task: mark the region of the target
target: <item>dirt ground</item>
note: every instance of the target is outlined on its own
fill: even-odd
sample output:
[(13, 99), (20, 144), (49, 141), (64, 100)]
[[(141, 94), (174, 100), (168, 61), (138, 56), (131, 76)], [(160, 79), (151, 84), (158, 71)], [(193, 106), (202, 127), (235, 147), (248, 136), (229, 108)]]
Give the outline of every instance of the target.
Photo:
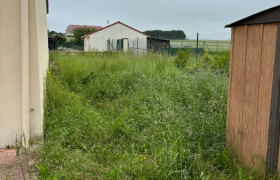
[[(0, 180), (11, 179), (21, 180), (24, 179), (23, 176), (23, 174), (26, 180), (30, 179), (30, 176), (27, 170), (27, 164), (26, 157), (25, 155), (21, 153), (21, 159), (22, 169), (21, 167), (19, 159), (19, 156), (17, 156), (17, 150), (15, 149), (16, 150), (12, 150), (1, 152), (0, 151)], [(31, 179), (38, 179), (36, 178), (37, 174), (38, 170), (37, 171), (34, 167), (34, 164), (37, 163), (37, 159), (35, 156), (35, 155), (30, 154), (27, 156), (28, 158), (28, 165), (31, 172)], [(10, 173), (8, 174), (8, 173), (10, 169), (12, 167), (13, 165), (13, 167)], [(5, 175), (6, 173), (7, 174), (10, 176), (8, 177)], [(5, 174), (4, 174), (2, 171), (6, 172), (5, 173)]]

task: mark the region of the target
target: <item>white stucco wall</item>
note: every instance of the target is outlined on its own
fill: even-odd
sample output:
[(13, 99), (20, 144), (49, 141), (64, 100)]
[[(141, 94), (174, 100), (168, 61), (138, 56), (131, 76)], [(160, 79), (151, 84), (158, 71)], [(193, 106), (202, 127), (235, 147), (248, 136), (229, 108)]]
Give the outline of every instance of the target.
[(73, 36), (73, 32), (72, 34), (70, 27), (68, 26), (66, 30), (66, 36)]
[(147, 36), (132, 29), (119, 23), (118, 23), (114, 25), (90, 35), (89, 36), (89, 42), (85, 44), (85, 51), (108, 51), (108, 46), (107, 41), (110, 37), (110, 42), (112, 43), (114, 47), (116, 47), (117, 41), (117, 39), (128, 38), (130, 48), (134, 46), (136, 49), (137, 47), (137, 38), (138, 40), (138, 48), (145, 49), (147, 49)]
[(5, 147), (5, 145), (13, 145), (17, 133), (19, 136), (22, 132), (21, 120), (21, 40), (21, 30), (20, 26), (21, 22), (21, 18), (20, 0), (0, 0), (0, 67), (0, 148)]
[(33, 139), (37, 136), (41, 136), (43, 132), (43, 109), (44, 87), (44, 79), (46, 71), (48, 64), (48, 45), (47, 24), (46, 7), (44, 4), (45, 0), (29, 0), (29, 33), (33, 35), (29, 37), (30, 58), (30, 62), (29, 66), (30, 70), (30, 109), (34, 109), (30, 113), (30, 138)]
[(88, 36), (84, 38), (84, 49), (85, 47), (84, 51), (89, 51), (90, 49), (89, 42), (89, 38), (91, 37)]
[[(8, 145), (14, 145), (16, 137), (18, 137), (23, 134), (22, 108), (23, 104), (22, 99), (22, 76), (21, 37), (21, 0), (0, 0), (0, 81), (0, 149)], [(34, 108), (34, 111), (29, 111), (29, 136), (32, 140), (36, 136), (42, 136), (43, 114), (43, 83), (48, 61), (48, 54), (47, 25), (46, 0), (28, 0), (28, 10), (29, 58), (29, 105), (30, 105), (29, 109)]]

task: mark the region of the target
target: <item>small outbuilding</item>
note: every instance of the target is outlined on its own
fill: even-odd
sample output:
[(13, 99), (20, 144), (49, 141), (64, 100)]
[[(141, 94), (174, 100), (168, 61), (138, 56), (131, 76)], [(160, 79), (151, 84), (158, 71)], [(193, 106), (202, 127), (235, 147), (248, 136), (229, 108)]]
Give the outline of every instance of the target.
[(265, 160), (269, 172), (275, 172), (280, 161), (279, 150), (280, 102), (280, 39), (280, 6), (277, 6), (255, 14), (225, 26), (232, 28), (231, 35), (231, 51), (229, 77), (227, 123), (227, 143), (234, 146), (244, 161), (250, 165), (258, 166), (261, 160)]
[(147, 39), (148, 35), (125, 24), (119, 21), (118, 21), (101, 29), (89, 34), (83, 36), (84, 40), (84, 51), (97, 51), (102, 52), (110, 50), (116, 51), (118, 50), (137, 49), (137, 53), (139, 51), (147, 51)]
[(155, 38), (151, 37), (147, 37), (147, 47), (148, 49), (154, 51), (152, 52), (156, 52), (161, 53), (165, 51), (163, 50), (170, 47), (170, 40), (168, 39)]

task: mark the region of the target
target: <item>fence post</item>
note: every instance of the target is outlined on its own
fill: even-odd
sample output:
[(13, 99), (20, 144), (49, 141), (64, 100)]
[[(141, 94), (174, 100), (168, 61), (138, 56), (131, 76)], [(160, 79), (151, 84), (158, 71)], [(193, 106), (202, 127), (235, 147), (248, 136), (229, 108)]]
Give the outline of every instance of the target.
[(150, 51), (152, 51), (152, 36), (150, 39)]
[(217, 42), (217, 53), (218, 51), (218, 46), (219, 42)]
[(169, 37), (169, 45), (168, 54), (170, 55), (171, 54), (170, 49), (171, 43), (170, 39), (171, 41), (170, 35)]
[(203, 49), (205, 53), (205, 46), (206, 42), (204, 40), (204, 44)]
[(109, 41), (108, 46), (109, 46), (108, 50), (110, 51), (111, 42), (109, 37)]
[(137, 55), (138, 53), (138, 36), (137, 38)]
[(196, 61), (198, 58), (198, 43), (199, 33), (197, 33), (197, 41), (196, 54)]
[(197, 43), (196, 52), (198, 55), (198, 43), (199, 33), (197, 33)]

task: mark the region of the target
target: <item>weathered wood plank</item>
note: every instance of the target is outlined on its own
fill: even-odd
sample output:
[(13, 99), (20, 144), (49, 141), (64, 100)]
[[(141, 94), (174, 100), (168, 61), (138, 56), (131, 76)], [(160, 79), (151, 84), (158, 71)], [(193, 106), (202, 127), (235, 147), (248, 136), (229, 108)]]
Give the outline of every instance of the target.
[(230, 79), (228, 99), (228, 103), (227, 126), (227, 142), (235, 147), (241, 154), (242, 150), (240, 145), (242, 141), (242, 137), (239, 132), (240, 132), (239, 126), (241, 126), (242, 106), (243, 101), (242, 100), (244, 80), (243, 78), (245, 69), (245, 56), (244, 56), (246, 48), (247, 30), (247, 26), (242, 26), (238, 27), (233, 27), (234, 34), (232, 40), (234, 43), (231, 44), (231, 54), (229, 79)]
[(243, 144), (242, 142), (244, 160), (252, 166), (252, 156), (255, 149), (255, 144), (257, 137), (259, 136), (255, 134), (257, 121), (256, 122), (257, 106), (258, 95), (259, 79), (259, 74), (261, 58), (262, 36), (262, 29), (263, 31), (262, 25), (253, 25), (248, 27), (248, 33), (246, 50), (245, 69), (245, 73), (244, 77), (245, 82), (243, 92), (243, 103), (242, 122), (243, 122), (242, 126)]
[(255, 150), (253, 153), (258, 157), (254, 160), (261, 164), (261, 161), (266, 159), (267, 147), (264, 145), (267, 144), (270, 112), (271, 98), (272, 83), (273, 77), (273, 72), (275, 53), (275, 49), (277, 33), (277, 23), (272, 23), (268, 24), (263, 24), (263, 32), (261, 56), (261, 63), (259, 73), (258, 101), (257, 106), (256, 120), (256, 124), (255, 135), (257, 138), (255, 142)]

